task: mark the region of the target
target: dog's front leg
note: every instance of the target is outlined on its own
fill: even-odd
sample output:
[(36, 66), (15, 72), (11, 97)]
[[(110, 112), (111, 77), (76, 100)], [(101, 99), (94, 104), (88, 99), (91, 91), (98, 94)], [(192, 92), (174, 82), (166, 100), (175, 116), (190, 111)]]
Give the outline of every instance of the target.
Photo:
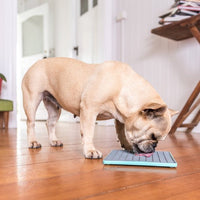
[(102, 153), (95, 148), (93, 142), (94, 133), (96, 117), (97, 116), (95, 112), (91, 110), (83, 108), (82, 107), (80, 114), (81, 135), (82, 139), (83, 147), (83, 151), (85, 158), (95, 159), (100, 158), (102, 158)]
[(117, 120), (115, 120), (115, 126), (116, 132), (122, 148), (126, 149), (125, 150), (133, 152), (133, 147), (128, 141), (125, 134), (125, 128), (124, 124)]

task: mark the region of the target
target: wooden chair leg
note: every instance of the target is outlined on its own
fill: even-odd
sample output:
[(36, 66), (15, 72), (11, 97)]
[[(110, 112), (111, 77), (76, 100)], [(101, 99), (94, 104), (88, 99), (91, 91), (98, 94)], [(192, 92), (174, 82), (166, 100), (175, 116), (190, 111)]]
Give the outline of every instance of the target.
[(196, 125), (197, 126), (200, 120), (200, 110), (199, 110), (193, 119), (191, 123), (192, 125), (193, 123), (193, 126), (188, 128), (187, 127), (186, 133), (190, 133), (193, 129)]
[(3, 112), (0, 112), (0, 129), (4, 128), (3, 127)]
[(3, 112), (3, 116), (4, 120), (5, 129), (8, 129), (9, 116), (9, 112), (8, 111), (4, 111), (6, 112)]
[(170, 135), (171, 134), (175, 133), (176, 129), (182, 124), (185, 118), (184, 117), (187, 113), (195, 100), (197, 97), (200, 91), (200, 81), (199, 81), (192, 93), (191, 95), (184, 106), (176, 120), (173, 125), (170, 131)]

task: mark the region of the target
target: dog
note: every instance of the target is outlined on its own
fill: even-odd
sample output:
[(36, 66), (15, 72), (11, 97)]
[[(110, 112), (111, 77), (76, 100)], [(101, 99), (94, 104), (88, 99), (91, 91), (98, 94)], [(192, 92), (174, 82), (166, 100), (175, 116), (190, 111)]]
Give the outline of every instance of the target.
[(115, 119), (115, 124), (116, 132), (122, 147), (127, 150), (136, 153), (149, 153), (154, 152), (159, 140), (164, 140), (171, 128), (171, 117), (178, 112), (169, 109), (154, 88), (148, 82), (135, 72), (134, 72), (130, 66), (124, 63), (116, 61), (110, 61), (99, 64), (87, 64), (78, 60), (69, 58), (49, 58), (37, 61), (26, 73), (22, 81), (23, 105), (27, 118), (27, 131), (29, 148), (40, 148), (41, 144), (37, 140), (35, 134), (35, 117), (37, 108), (42, 100), (48, 112), (47, 126), (50, 144), (52, 147), (63, 146), (62, 142), (56, 137), (55, 130), (55, 125), (59, 118), (62, 109), (66, 110), (80, 117), (80, 130), (83, 147), (83, 151), (85, 158), (102, 158), (102, 153), (96, 149), (93, 143), (94, 129), (96, 120), (102, 120)]

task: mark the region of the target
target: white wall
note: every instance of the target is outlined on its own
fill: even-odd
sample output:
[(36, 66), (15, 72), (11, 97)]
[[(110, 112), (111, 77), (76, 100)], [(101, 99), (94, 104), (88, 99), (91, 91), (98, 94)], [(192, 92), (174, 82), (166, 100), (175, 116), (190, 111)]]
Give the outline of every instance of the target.
[[(91, 62), (99, 63), (110, 59), (112, 54), (111, 43), (112, 33), (110, 28), (112, 24), (112, 16), (110, 12), (112, 9), (112, 1), (102, 0), (98, 2), (98, 6), (94, 8), (89, 8), (90, 13), (89, 17), (85, 18), (81, 21), (79, 17), (79, 0), (73, 0), (75, 1), (67, 0), (61, 0), (54, 2), (54, 30), (55, 52), (55, 56), (71, 57), (76, 58), (75, 52), (73, 50), (74, 47), (78, 45), (79, 47), (79, 55), (78, 59), (80, 59), (87, 62), (85, 55), (89, 55)], [(60, 120), (74, 121), (73, 116), (63, 111), (61, 116)], [(91, 41), (93, 41), (92, 54), (90, 51), (91, 46), (89, 46)], [(82, 42), (87, 45), (83, 47)], [(80, 50), (84, 48), (84, 52)], [(86, 25), (86, 27), (82, 26)], [(89, 29), (86, 28), (89, 27)]]
[(10, 113), (9, 127), (16, 127), (16, 111), (17, 113), (16, 104), (16, 32), (17, 6), (17, 2), (12, 0), (1, 0), (0, 11), (1, 15), (0, 20), (0, 72), (4, 74), (5, 75), (7, 79), (7, 83), (4, 82), (2, 92), (1, 98), (4, 99), (8, 99), (13, 100), (14, 104), (14, 111)]
[[(170, 8), (174, 1), (170, 0), (161, 1), (159, 0), (142, 0), (138, 1), (128, 0), (113, 0), (114, 4), (117, 2), (114, 8), (114, 12), (113, 19), (122, 11), (126, 11), (127, 15), (127, 20), (125, 20), (124, 31), (124, 61), (132, 66), (132, 68), (150, 82), (156, 89), (167, 104), (170, 107), (174, 109), (181, 110), (189, 96), (199, 80), (200, 76), (200, 46), (194, 38), (176, 42), (150, 33), (152, 28), (158, 27), (158, 16)], [(121, 48), (120, 44), (121, 38), (121, 24), (113, 21), (113, 27), (116, 35), (113, 48), (116, 49), (114, 56), (115, 59), (120, 58), (120, 52)], [(200, 132), (200, 125), (194, 130)]]
[(31, 9), (45, 3), (51, 1), (55, 1), (53, 0), (17, 0), (17, 7), (18, 13), (20, 13), (25, 11), (29, 9)]
[(106, 60), (111, 60), (113, 57), (113, 51), (112, 47), (113, 39), (113, 32), (112, 28), (113, 20), (113, 5), (112, 0), (100, 0), (98, 1), (97, 14), (97, 32), (96, 37), (97, 43), (96, 62), (103, 62)]

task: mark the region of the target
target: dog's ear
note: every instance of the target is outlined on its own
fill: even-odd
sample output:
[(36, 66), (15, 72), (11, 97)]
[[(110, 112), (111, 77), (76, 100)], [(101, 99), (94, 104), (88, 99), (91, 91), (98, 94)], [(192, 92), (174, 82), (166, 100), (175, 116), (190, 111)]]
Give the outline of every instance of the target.
[(162, 116), (166, 110), (167, 108), (167, 106), (163, 104), (156, 103), (152, 103), (148, 105), (146, 105), (144, 106), (141, 112), (144, 117), (147, 117), (153, 119), (151, 118), (156, 118)]
[(173, 116), (179, 113), (179, 111), (176, 111), (172, 109), (168, 108), (169, 111), (171, 116)]

